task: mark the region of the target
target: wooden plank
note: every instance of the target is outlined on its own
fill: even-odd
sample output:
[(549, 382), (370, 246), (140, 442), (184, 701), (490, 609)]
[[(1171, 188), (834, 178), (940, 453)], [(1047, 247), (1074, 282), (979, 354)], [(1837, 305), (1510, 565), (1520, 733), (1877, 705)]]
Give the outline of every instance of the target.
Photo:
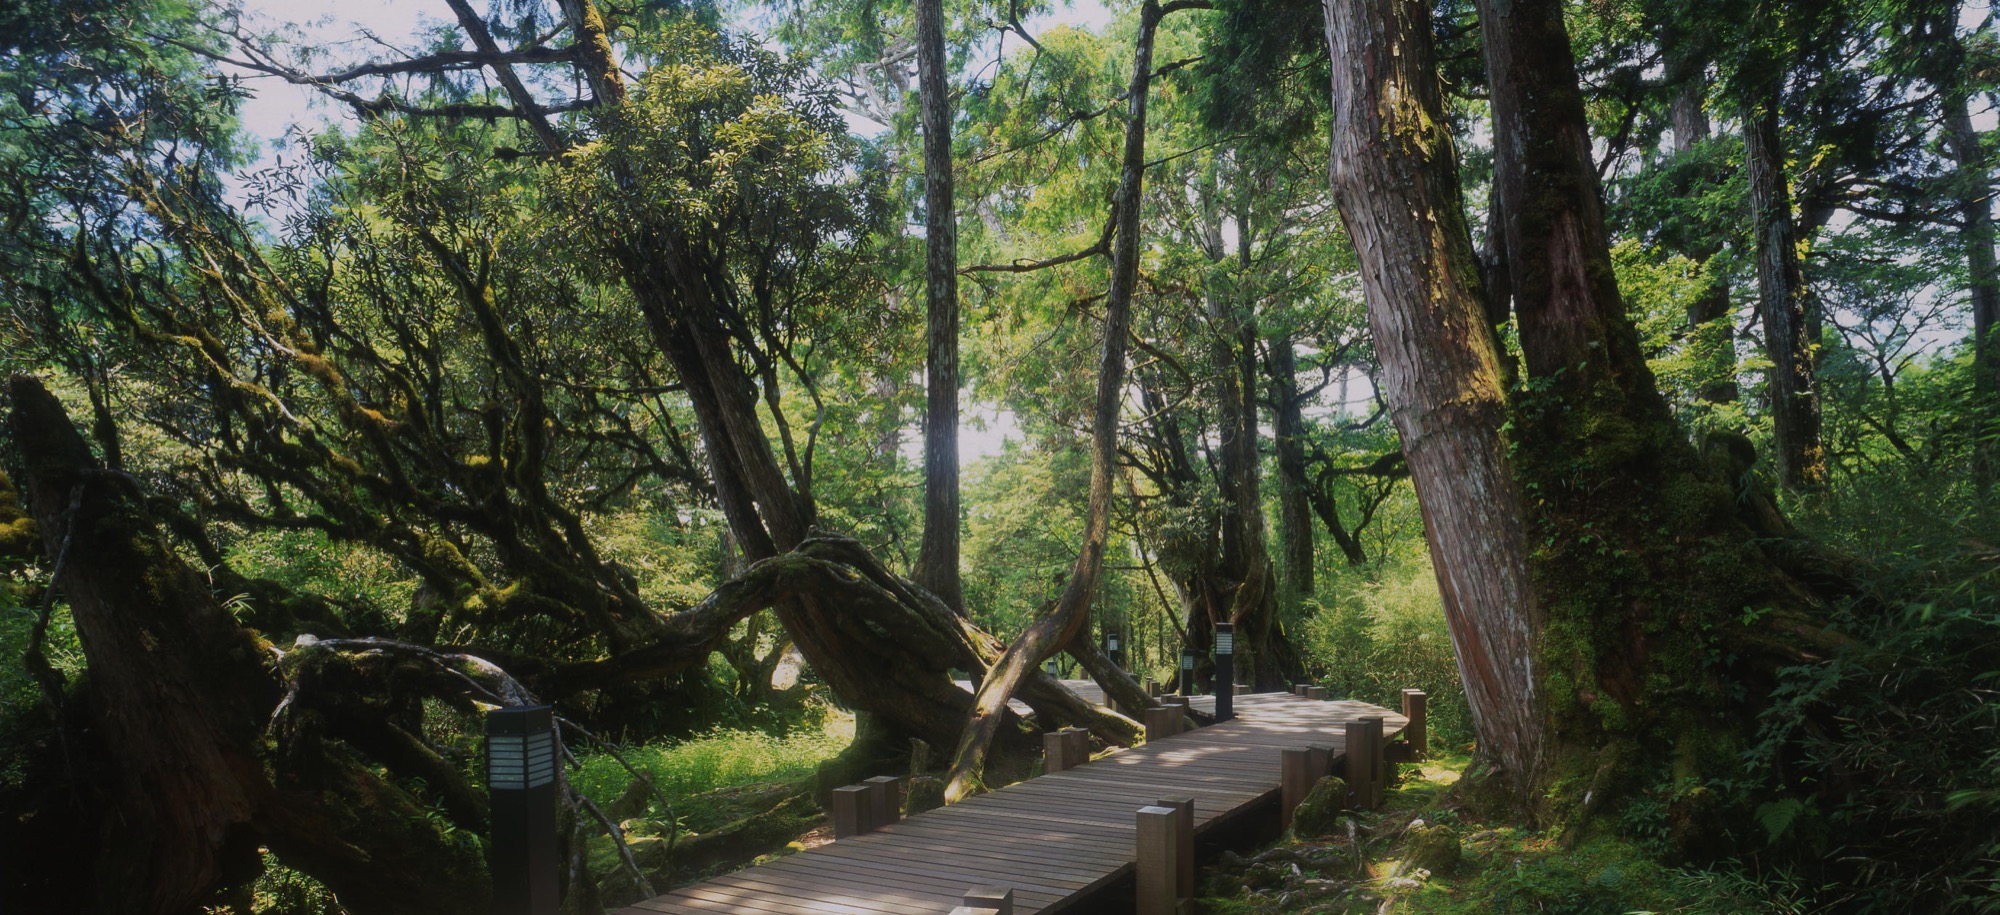
[[(934, 811), (894, 821), (883, 800), (893, 789), (886, 778), (875, 782), (867, 799), (852, 798), (860, 830), (835, 843), (674, 891), (621, 911), (626, 915), (733, 912), (749, 915), (928, 915), (961, 908), (971, 887), (1012, 887), (1018, 913), (1052, 913), (1080, 903), (1095, 890), (1133, 871), (1139, 833), (1131, 811), (1141, 806), (1173, 810), (1177, 827), (1188, 834), (1280, 794), (1279, 749), (1307, 746), (1313, 770), (1345, 754), (1350, 724), (1366, 747), (1423, 719), (1420, 705), (1407, 716), (1352, 700), (1308, 701), (1284, 693), (1235, 696), (1236, 719), (1222, 725), (1183, 732), (1171, 740), (1111, 753), (1085, 766), (1073, 767)], [(1183, 839), (1176, 835), (1171, 901), (1178, 910)], [(1080, 695), (1102, 701), (1093, 684), (1069, 684)], [(1212, 708), (1213, 697), (1197, 697), (1193, 706)], [(1381, 718), (1379, 732), (1361, 719)]]

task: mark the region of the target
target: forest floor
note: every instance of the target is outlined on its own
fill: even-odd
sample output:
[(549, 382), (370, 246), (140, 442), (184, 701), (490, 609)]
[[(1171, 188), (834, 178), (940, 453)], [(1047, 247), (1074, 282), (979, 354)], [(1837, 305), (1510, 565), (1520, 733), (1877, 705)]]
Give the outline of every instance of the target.
[(1387, 793), (1384, 810), (1341, 816), (1323, 838), (1287, 835), (1268, 847), (1243, 853), (1227, 852), (1201, 871), (1200, 911), (1214, 915), (1265, 913), (1292, 915), (1526, 915), (1710, 915), (1810, 912), (1791, 887), (1761, 883), (1736, 871), (1675, 868), (1658, 863), (1633, 842), (1614, 837), (1595, 837), (1566, 850), (1542, 834), (1509, 823), (1483, 822), (1453, 790), (1469, 761), (1461, 755), (1403, 769), (1400, 783)]

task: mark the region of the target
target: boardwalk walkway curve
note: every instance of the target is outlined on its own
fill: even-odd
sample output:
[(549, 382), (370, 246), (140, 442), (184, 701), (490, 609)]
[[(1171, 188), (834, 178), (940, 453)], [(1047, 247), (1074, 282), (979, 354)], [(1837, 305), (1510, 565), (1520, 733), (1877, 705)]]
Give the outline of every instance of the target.
[(1133, 874), (1137, 811), (1168, 798), (1192, 798), (1194, 835), (1281, 792), (1281, 754), (1286, 749), (1314, 746), (1329, 750), (1336, 767), (1345, 752), (1348, 723), (1379, 715), (1385, 736), (1401, 734), (1411, 719), (1380, 707), (1350, 700), (1316, 701), (1281, 692), (1238, 696), (1235, 719), (1111, 754), (1069, 770), (1048, 774), (745, 870), (684, 887), (619, 911), (618, 915), (731, 912), (746, 915), (947, 915), (971, 888), (1011, 887), (1015, 914), (1070, 911), (1093, 892)]

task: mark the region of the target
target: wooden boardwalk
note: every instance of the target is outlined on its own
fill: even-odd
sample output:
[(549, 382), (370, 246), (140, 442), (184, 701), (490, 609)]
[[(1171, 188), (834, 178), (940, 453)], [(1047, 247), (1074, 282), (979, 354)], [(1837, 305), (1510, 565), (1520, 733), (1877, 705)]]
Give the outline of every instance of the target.
[(1137, 810), (1171, 796), (1192, 798), (1196, 837), (1222, 819), (1280, 792), (1280, 750), (1310, 745), (1332, 746), (1337, 760), (1344, 753), (1346, 722), (1381, 715), (1387, 735), (1399, 734), (1410, 720), (1390, 710), (1354, 701), (1313, 701), (1273, 692), (1236, 697), (1236, 719), (1118, 752), (1066, 771), (1049, 774), (736, 873), (685, 887), (621, 910), (618, 915), (733, 912), (754, 915), (825, 913), (832, 915), (946, 915), (969, 889), (986, 886), (1012, 887), (1015, 913), (1058, 912), (1083, 902), (1092, 893), (1133, 873)]

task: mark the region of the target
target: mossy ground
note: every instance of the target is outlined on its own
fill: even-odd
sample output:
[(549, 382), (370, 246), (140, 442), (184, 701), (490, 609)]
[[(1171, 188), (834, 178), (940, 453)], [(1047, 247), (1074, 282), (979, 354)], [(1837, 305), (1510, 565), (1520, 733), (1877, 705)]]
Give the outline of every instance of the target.
[[(1634, 912), (1697, 915), (1810, 912), (1789, 886), (1767, 884), (1730, 870), (1692, 870), (1662, 865), (1629, 842), (1614, 836), (1591, 837), (1567, 849), (1552, 837), (1505, 822), (1487, 820), (1461, 799), (1455, 787), (1469, 760), (1461, 756), (1403, 768), (1401, 784), (1389, 791), (1384, 811), (1354, 814), (1327, 838), (1284, 838), (1268, 848), (1245, 854), (1227, 854), (1202, 872), (1200, 911), (1221, 915), (1239, 913), (1411, 915), (1629, 915)], [(1412, 859), (1438, 860), (1436, 840), (1453, 832), (1459, 837), (1461, 858), (1443, 874), (1416, 865)]]

